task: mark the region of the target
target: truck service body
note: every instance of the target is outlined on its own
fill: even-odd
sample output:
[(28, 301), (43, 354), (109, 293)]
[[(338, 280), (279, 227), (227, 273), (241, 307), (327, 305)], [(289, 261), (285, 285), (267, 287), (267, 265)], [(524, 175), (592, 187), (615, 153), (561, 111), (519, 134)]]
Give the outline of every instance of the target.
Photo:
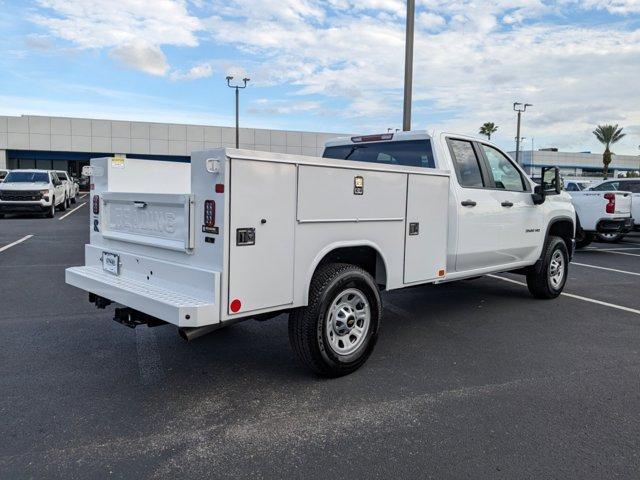
[[(144, 160), (103, 158), (91, 160), (91, 201), (90, 242), (85, 248), (85, 265), (66, 269), (66, 282), (90, 292), (90, 300), (103, 308), (113, 301), (126, 307), (116, 310), (116, 319), (128, 325), (170, 323), (178, 326), (183, 337), (191, 339), (225, 325), (251, 318), (262, 319), (289, 311), (289, 335), (296, 355), (315, 372), (330, 376), (348, 374), (365, 362), (375, 343), (382, 310), (379, 291), (430, 283), (439, 283), (501, 271), (525, 273), (531, 292), (540, 299), (558, 296), (566, 281), (575, 233), (575, 215), (569, 196), (550, 184), (537, 187), (518, 166), (494, 145), (464, 135), (405, 133), (343, 138), (327, 143), (324, 158), (221, 148), (192, 154), (189, 182), (171, 193), (151, 191), (144, 179)], [(557, 168), (546, 172), (560, 185)], [(116, 178), (126, 178), (127, 188), (123, 189)], [(135, 192), (136, 181), (144, 187)]]

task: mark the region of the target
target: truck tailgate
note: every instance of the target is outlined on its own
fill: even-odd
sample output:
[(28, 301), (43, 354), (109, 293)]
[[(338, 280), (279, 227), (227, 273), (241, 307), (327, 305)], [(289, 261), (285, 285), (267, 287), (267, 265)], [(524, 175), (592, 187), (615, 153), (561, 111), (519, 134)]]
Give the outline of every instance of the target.
[(103, 214), (101, 227), (103, 236), (108, 239), (116, 240), (178, 251), (186, 252), (194, 248), (195, 243), (194, 210), (194, 202), (193, 195), (105, 192), (102, 196)]
[(615, 192), (616, 199), (615, 204), (615, 214), (620, 215), (630, 215), (631, 211), (632, 203), (632, 194), (629, 192)]

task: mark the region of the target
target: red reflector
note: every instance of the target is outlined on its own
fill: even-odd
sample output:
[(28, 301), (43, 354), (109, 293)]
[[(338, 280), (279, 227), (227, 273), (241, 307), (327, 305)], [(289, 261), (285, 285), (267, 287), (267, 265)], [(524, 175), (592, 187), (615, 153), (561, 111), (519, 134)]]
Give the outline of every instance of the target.
[(352, 136), (351, 141), (355, 143), (374, 141), (377, 141), (390, 140), (393, 138), (393, 134), (381, 134), (379, 135), (375, 135), (361, 136), (353, 137)]
[(94, 190), (95, 188), (95, 186), (92, 182), (90, 185), (90, 190)]
[(616, 197), (614, 193), (605, 193), (604, 196), (605, 199), (608, 200), (608, 204), (606, 206), (606, 213), (612, 214), (615, 213)]
[(215, 192), (218, 193), (224, 193), (224, 184), (216, 184), (215, 187)]
[(230, 307), (231, 312), (236, 313), (239, 311), (240, 311), (242, 305), (240, 300), (239, 299), (235, 299), (231, 302)]
[(204, 223), (205, 227), (209, 227), (210, 228), (215, 226), (215, 200), (206, 200), (204, 206)]
[(92, 202), (93, 214), (98, 215), (100, 211), (100, 199), (99, 195), (94, 195), (93, 198)]

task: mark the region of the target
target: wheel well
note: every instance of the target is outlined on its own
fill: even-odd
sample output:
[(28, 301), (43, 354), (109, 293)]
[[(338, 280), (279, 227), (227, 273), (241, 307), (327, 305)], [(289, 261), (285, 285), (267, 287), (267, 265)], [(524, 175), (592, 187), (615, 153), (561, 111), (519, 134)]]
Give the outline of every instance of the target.
[(329, 263), (347, 263), (359, 266), (372, 275), (378, 285), (385, 286), (387, 281), (387, 277), (386, 268), (382, 257), (376, 249), (370, 246), (354, 246), (352, 247), (343, 247), (332, 250), (324, 256), (317, 266), (316, 270), (320, 267)]
[(553, 223), (550, 228), (548, 234), (550, 236), (556, 236), (562, 238), (566, 245), (568, 250), (571, 250), (572, 241), (574, 237), (574, 227), (573, 222), (567, 219), (568, 220), (559, 220)]

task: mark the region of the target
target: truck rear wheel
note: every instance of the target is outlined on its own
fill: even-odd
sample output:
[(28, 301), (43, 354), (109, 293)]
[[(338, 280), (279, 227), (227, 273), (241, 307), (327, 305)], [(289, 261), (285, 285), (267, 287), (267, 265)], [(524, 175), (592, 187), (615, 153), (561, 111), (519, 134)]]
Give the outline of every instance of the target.
[(382, 308), (379, 290), (370, 273), (352, 264), (326, 264), (316, 272), (311, 283), (308, 306), (294, 310), (289, 316), (289, 337), (291, 345), (298, 359), (317, 374), (329, 377), (336, 377), (350, 374), (364, 364), (375, 346), (382, 313)]
[(542, 259), (542, 265), (539, 271), (533, 271), (526, 276), (528, 289), (535, 298), (546, 299), (550, 299), (558, 297), (561, 293), (567, 280), (569, 259), (567, 247), (564, 241), (558, 237), (550, 236), (545, 245)]

